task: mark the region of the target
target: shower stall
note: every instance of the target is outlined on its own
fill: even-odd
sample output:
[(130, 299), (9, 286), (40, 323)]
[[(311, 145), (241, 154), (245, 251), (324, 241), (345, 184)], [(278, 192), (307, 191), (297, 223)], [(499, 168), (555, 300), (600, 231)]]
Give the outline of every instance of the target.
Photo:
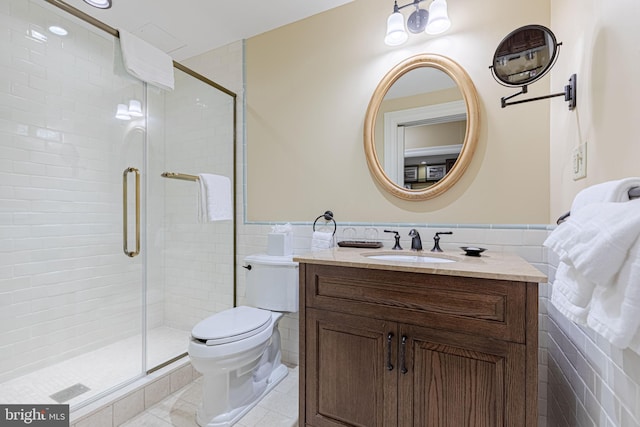
[(72, 411), (104, 396), (185, 355), (191, 328), (200, 320), (235, 304), (234, 221), (198, 223), (198, 173), (212, 173), (227, 176), (234, 182), (235, 152), (235, 94), (176, 63), (174, 91), (164, 91), (131, 77), (122, 68), (116, 31), (57, 0), (3, 0), (0, 5), (1, 34), (0, 77), (0, 403), (67, 403)]

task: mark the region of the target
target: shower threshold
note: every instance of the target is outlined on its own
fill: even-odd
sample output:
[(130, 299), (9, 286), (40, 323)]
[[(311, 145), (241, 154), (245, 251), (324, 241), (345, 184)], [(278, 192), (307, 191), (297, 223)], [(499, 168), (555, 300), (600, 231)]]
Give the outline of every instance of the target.
[[(36, 404), (59, 403), (69, 404), (72, 408), (105, 391), (142, 375), (141, 337), (137, 335), (117, 342), (24, 375), (0, 384), (0, 401), (4, 404), (18, 404), (31, 403)], [(149, 330), (147, 338), (149, 359), (147, 369), (150, 369), (186, 352), (190, 332), (164, 327)]]

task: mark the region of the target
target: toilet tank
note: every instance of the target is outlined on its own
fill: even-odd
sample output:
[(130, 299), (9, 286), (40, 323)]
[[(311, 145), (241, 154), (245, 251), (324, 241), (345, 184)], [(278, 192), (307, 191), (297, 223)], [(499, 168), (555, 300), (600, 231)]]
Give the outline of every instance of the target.
[(293, 261), (293, 256), (272, 256), (264, 254), (248, 255), (244, 260), (246, 269), (246, 299), (247, 305), (268, 310), (286, 312), (297, 312), (299, 292), (298, 286), (299, 278), (298, 263)]

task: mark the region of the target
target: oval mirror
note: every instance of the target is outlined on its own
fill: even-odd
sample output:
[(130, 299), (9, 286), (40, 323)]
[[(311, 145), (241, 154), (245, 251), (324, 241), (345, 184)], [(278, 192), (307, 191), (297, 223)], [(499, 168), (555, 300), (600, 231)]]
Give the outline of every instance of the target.
[(493, 74), (500, 83), (509, 86), (523, 86), (534, 82), (544, 76), (551, 68), (556, 58), (559, 46), (553, 33), (546, 27), (539, 25), (527, 25), (513, 31), (502, 40), (495, 52), (492, 66)]
[(427, 200), (444, 192), (458, 181), (470, 163), (478, 141), (479, 111), (476, 90), (471, 80), (462, 67), (450, 59), (439, 55), (422, 54), (411, 57), (397, 65), (386, 74), (376, 88), (369, 104), (365, 119), (364, 136), (365, 153), (370, 171), (379, 184), (392, 195), (407, 200)]

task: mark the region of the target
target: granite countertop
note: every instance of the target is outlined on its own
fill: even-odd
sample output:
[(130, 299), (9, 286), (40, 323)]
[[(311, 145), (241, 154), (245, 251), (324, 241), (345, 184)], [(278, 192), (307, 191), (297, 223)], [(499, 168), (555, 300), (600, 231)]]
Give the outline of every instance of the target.
[[(547, 277), (521, 257), (512, 253), (487, 251), (478, 257), (467, 256), (461, 251), (445, 251), (441, 253), (426, 251), (417, 252), (405, 250), (397, 251), (378, 249), (344, 248), (339, 247), (332, 249), (308, 253), (294, 256), (294, 260), (300, 263), (329, 265), (373, 269), (468, 277), (527, 282), (547, 282)], [(371, 259), (366, 255), (388, 255), (419, 255), (427, 257), (438, 257), (457, 261), (455, 262), (431, 263), (405, 262)]]

